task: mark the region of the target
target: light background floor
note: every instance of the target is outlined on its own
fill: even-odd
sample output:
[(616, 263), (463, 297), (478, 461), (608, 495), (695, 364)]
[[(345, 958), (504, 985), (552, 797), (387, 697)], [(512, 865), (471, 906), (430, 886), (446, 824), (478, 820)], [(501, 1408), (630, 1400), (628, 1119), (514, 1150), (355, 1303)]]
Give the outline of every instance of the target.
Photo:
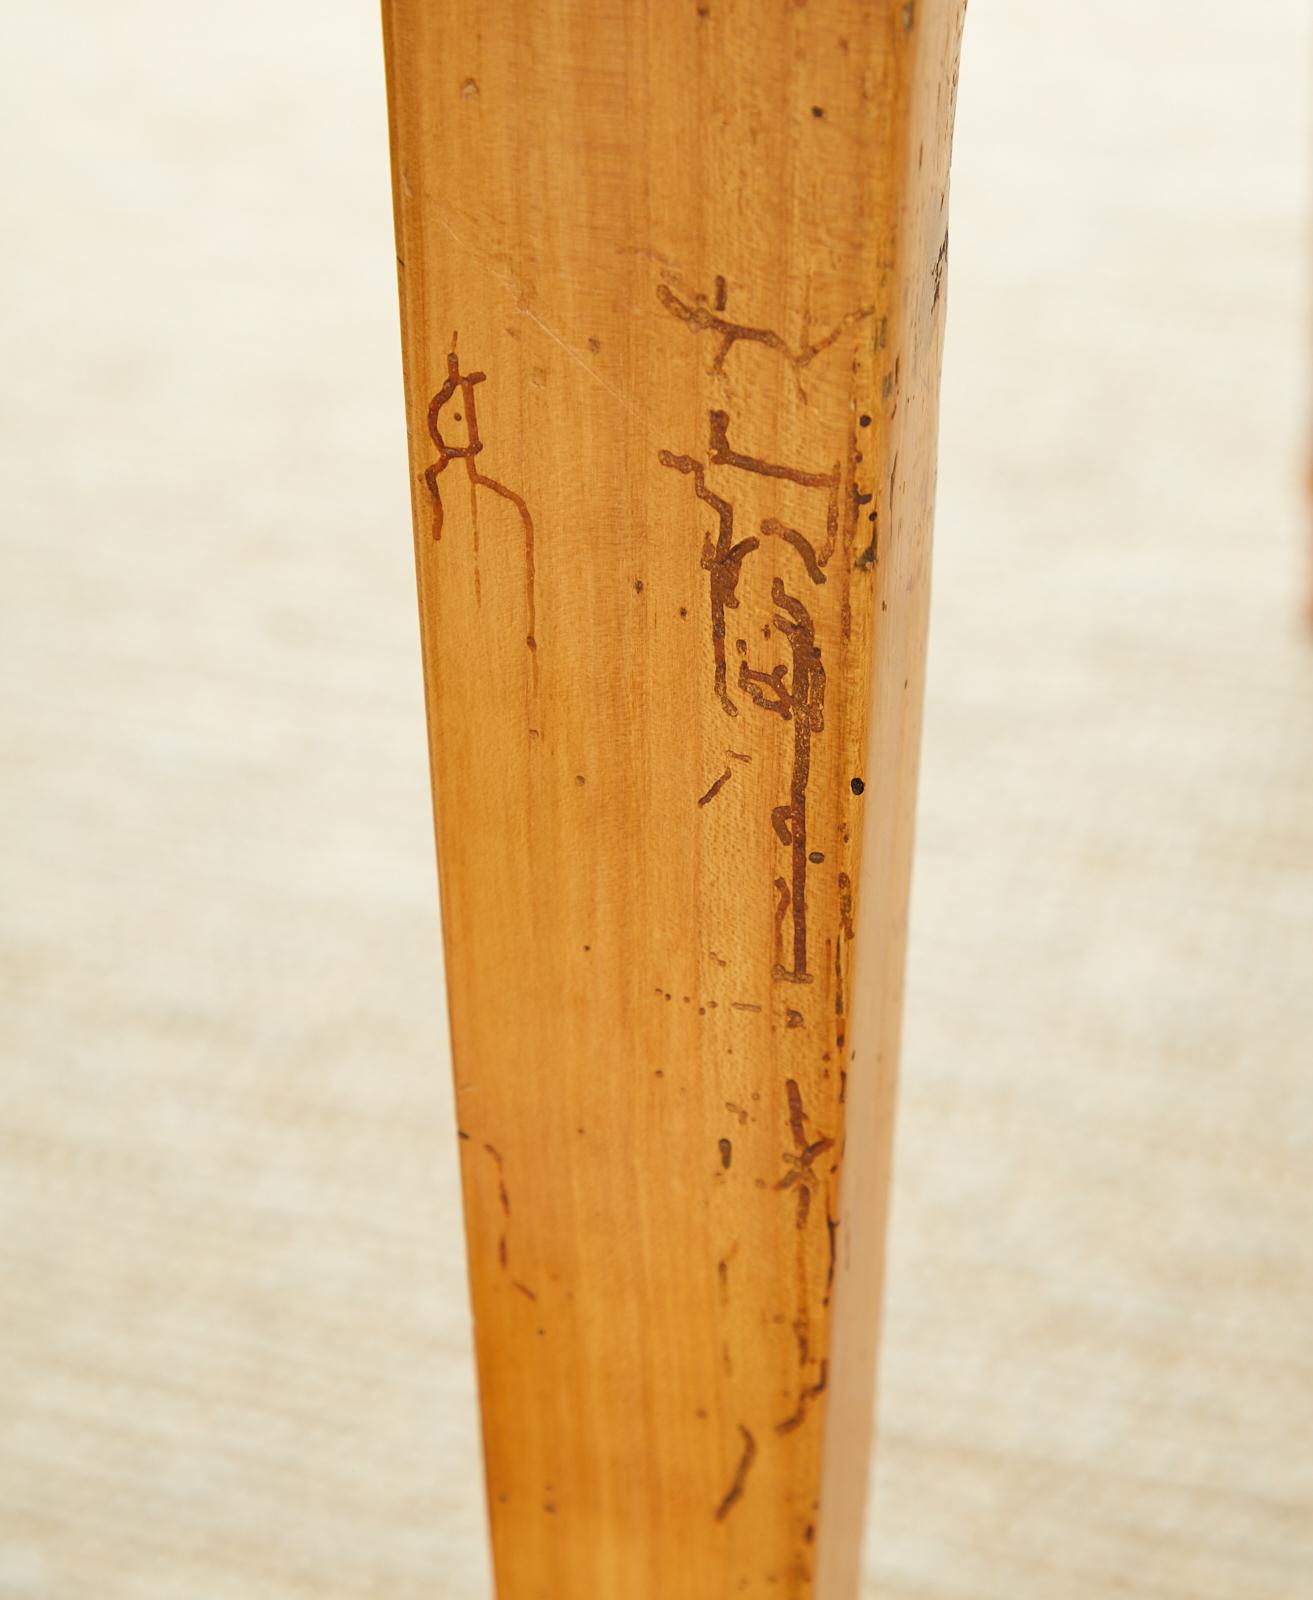
[[(2, 1600), (473, 1600), (487, 1595), (409, 547), (380, 55), (371, 7), (48, 0), (6, 18), (0, 120), (6, 192), (0, 297), (0, 1585)], [(1313, 1594), (1313, 646), (1298, 628), (1313, 32), (1305, 5), (976, 0), (968, 24), (957, 146), (936, 597), (869, 1595), (885, 1600), (1293, 1600)]]

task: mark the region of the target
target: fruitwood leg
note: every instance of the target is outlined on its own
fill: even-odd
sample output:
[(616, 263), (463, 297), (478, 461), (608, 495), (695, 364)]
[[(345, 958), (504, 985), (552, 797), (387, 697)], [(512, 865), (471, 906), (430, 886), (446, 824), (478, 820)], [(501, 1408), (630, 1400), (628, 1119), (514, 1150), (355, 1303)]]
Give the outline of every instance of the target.
[(466, 1219), (496, 1580), (500, 1600), (719, 1600), (738, 1595), (848, 1599), (855, 1594), (868, 1455), (922, 689), (947, 235), (947, 178), (961, 0), (387, 0), (384, 5), (416, 545)]

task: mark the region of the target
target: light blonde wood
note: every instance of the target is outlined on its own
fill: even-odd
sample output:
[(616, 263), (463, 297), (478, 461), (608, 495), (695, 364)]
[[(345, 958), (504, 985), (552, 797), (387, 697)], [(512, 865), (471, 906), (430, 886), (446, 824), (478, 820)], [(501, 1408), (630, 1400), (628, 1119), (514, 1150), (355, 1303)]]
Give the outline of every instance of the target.
[(945, 262), (947, 177), (961, 1), (442, 0), (384, 3), (416, 543), (466, 1217), (495, 1566), (501, 1600), (718, 1600), (741, 1593), (846, 1600), (855, 1593), (866, 1479), (923, 670)]

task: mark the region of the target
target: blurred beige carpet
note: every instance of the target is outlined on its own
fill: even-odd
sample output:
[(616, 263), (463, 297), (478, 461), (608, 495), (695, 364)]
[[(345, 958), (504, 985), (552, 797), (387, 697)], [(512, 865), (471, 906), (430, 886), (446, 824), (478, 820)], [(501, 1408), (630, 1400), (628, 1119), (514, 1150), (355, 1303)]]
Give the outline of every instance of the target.
[[(5, 1600), (401, 1600), (487, 1597), (411, 578), (379, 46), (371, 7), (48, 0), (6, 16), (0, 120), (5, 175), (0, 566), (0, 1595)], [(1294, 1600), (1313, 1594), (1313, 651), (1296, 628), (1303, 403), (1311, 29), (1305, 6), (976, 0), (969, 24), (959, 124), (937, 589), (880, 1448), (868, 1555), (869, 1593), (884, 1600)]]

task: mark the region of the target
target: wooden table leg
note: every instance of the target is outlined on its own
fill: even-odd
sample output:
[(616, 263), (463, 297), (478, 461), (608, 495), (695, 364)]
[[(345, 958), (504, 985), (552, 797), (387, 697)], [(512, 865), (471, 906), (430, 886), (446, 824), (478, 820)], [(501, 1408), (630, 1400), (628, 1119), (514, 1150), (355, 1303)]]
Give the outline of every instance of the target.
[(773, 1595), (848, 1600), (856, 1591), (868, 1453), (923, 675), (947, 234), (946, 189), (962, 0), (384, 0), (419, 589), (468, 1244), (496, 1577), (500, 1600), (704, 1600)]

